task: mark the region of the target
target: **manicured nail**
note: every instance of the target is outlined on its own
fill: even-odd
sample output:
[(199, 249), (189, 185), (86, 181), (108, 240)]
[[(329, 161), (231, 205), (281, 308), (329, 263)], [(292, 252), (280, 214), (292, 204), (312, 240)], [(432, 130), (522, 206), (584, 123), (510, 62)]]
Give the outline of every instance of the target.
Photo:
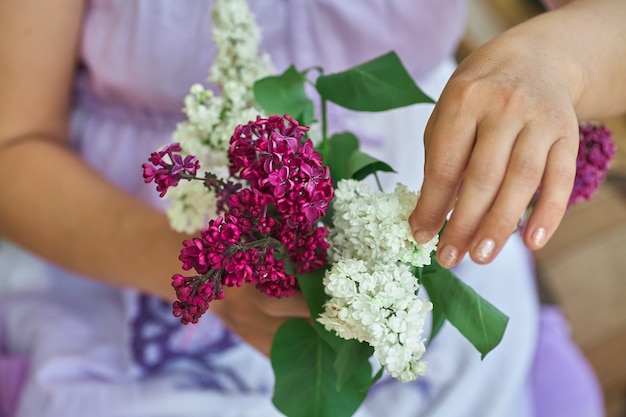
[(431, 232), (423, 231), (416, 231), (413, 236), (414, 236), (415, 241), (420, 244), (424, 244), (430, 241), (434, 238), (436, 234)]
[(481, 262), (488, 262), (491, 257), (495, 248), (495, 240), (487, 238), (481, 241), (477, 247), (475, 254), (477, 259)]
[(456, 265), (458, 261), (459, 256), (458, 251), (454, 246), (450, 245), (444, 245), (439, 251), (438, 259), (441, 265), (446, 268), (450, 268)]
[(539, 227), (533, 232), (532, 237), (531, 239), (534, 245), (538, 248), (543, 247), (546, 237), (546, 229), (543, 227)]

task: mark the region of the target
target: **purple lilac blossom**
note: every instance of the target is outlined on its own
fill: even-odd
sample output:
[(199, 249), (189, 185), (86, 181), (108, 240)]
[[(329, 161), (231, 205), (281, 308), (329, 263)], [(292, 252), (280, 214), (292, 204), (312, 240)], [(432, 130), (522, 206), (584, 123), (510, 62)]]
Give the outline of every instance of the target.
[(160, 198), (165, 195), (169, 187), (175, 187), (181, 178), (185, 177), (185, 173), (189, 176), (194, 177), (200, 167), (199, 161), (194, 156), (188, 155), (183, 159), (181, 155), (176, 152), (181, 152), (181, 147), (179, 143), (173, 143), (156, 152), (152, 153), (147, 163), (142, 164), (143, 171), (143, 175), (145, 183), (155, 182), (157, 186), (157, 191), (160, 192)]
[[(224, 298), (223, 287), (236, 287), (246, 284), (252, 285), (269, 296), (277, 298), (294, 295), (298, 288), (294, 273), (307, 273), (326, 265), (328, 244), (326, 240), (329, 230), (317, 224), (326, 213), (334, 194), (329, 168), (322, 164), (322, 158), (305, 135), (308, 129), (288, 116), (273, 116), (267, 119), (260, 118), (245, 125), (238, 126), (231, 139), (229, 153), (231, 180), (248, 182), (246, 188), (233, 187), (234, 182), (218, 181), (208, 174), (204, 185), (220, 194), (224, 204), (223, 215), (209, 222), (197, 238), (185, 240), (179, 257), (183, 269), (196, 271), (192, 276), (174, 275), (171, 280), (178, 299), (174, 304), (174, 315), (181, 318), (182, 324), (195, 323), (208, 310), (210, 302)], [(170, 149), (153, 154), (150, 161), (157, 169), (144, 167), (146, 182), (155, 181), (160, 192), (175, 184), (178, 178), (172, 172), (187, 172), (194, 168), (194, 160), (171, 154), (176, 150)], [(162, 160), (167, 154), (174, 163), (171, 167)]]
[(611, 131), (604, 126), (588, 124), (583, 124), (579, 126), (580, 142), (576, 165), (576, 174), (574, 186), (568, 204), (568, 208), (581, 201), (589, 200), (593, 194), (597, 191), (600, 185), (605, 179), (611, 160), (615, 156), (616, 146), (611, 140), (612, 136)]

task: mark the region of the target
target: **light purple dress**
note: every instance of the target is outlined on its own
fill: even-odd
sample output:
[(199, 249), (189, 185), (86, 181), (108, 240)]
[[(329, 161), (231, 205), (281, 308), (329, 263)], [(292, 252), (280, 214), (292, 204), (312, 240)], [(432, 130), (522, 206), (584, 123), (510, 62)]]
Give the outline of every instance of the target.
[[(0, 252), (0, 417), (179, 417), (256, 417), (281, 415), (271, 406), (272, 374), (267, 360), (224, 328), (218, 319), (209, 314), (196, 326), (182, 326), (171, 314), (171, 307), (142, 294), (110, 288), (73, 275), (44, 262), (6, 242)], [(76, 103), (73, 115), (73, 145), (83, 158), (117, 185), (156, 205), (163, 205), (153, 187), (143, 183), (140, 166), (153, 150), (169, 142), (176, 123), (182, 119), (182, 100), (192, 83), (204, 81), (214, 52), (210, 32), (210, 1), (132, 0), (91, 0), (85, 14), (81, 52), (83, 67), (76, 80)], [(401, 384), (386, 377), (376, 386), (357, 416), (458, 417), (598, 416), (601, 407), (586, 369), (569, 343), (567, 334), (552, 333), (557, 356), (574, 355), (567, 363), (575, 374), (553, 371), (554, 358), (536, 354), (538, 343), (551, 334), (542, 332), (529, 257), (515, 236), (494, 264), (482, 268), (466, 262), (458, 268), (459, 275), (512, 318), (503, 343), (481, 363), (478, 353), (448, 324), (428, 349), (429, 372), (415, 383)], [(329, 72), (343, 69), (394, 49), (398, 52), (412, 74), (428, 92), (437, 97), (453, 67), (449, 59), (463, 30), (464, 14), (462, 0), (251, 0), (252, 8), (263, 29), (263, 45), (280, 71), (293, 62), (300, 68), (321, 65)], [(360, 115), (334, 109), (330, 118), (334, 129), (350, 129), (363, 139), (369, 152), (377, 154), (397, 169), (401, 175), (385, 177), (387, 186), (399, 180), (415, 188), (420, 186), (423, 159), (420, 137), (432, 106), (416, 106), (378, 115)], [(581, 379), (583, 386), (568, 386), (566, 402), (562, 402), (563, 381)], [(558, 314), (545, 324), (550, 329), (564, 329)], [(544, 396), (537, 392), (556, 382), (560, 388)], [(565, 403), (578, 404), (574, 409), (562, 409)], [(580, 390), (591, 392), (589, 402)], [(549, 409), (558, 406), (563, 415)], [(532, 364), (541, 363), (540, 373)]]

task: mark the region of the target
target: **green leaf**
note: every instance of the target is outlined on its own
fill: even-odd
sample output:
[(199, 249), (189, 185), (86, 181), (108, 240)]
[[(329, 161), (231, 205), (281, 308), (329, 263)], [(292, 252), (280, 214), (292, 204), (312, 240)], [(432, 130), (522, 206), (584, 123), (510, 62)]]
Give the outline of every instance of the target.
[(480, 352), (483, 359), (487, 354), (501, 342), (508, 322), (508, 317), (483, 298), (474, 290), (462, 281), (451, 271), (442, 267), (433, 258), (433, 264), (424, 268), (420, 280), (426, 289), (433, 304), (440, 306), (445, 318), (465, 336), (476, 348)]
[(324, 308), (323, 306), (328, 298), (325, 292), (323, 282), (323, 278), (327, 269), (321, 268), (311, 272), (297, 275), (296, 277), (301, 290), (304, 296), (310, 311), (313, 322), (322, 313)]
[(275, 376), (275, 382), (273, 402), (277, 409), (289, 417), (351, 417), (367, 396), (367, 388), (371, 378), (371, 366), (361, 367), (342, 385), (341, 391), (336, 390), (337, 373), (334, 366), (337, 354), (317, 333), (306, 320), (292, 319), (283, 324), (275, 335), (271, 353), (271, 360)]
[[(342, 343), (339, 345), (339, 349), (336, 349), (337, 353), (337, 358), (334, 364), (337, 374), (337, 383), (336, 387), (338, 391), (342, 390), (344, 385), (350, 381), (354, 374), (364, 366), (370, 366), (369, 359), (373, 354), (374, 350), (369, 344), (355, 340), (349, 340), (341, 339)], [(371, 367), (370, 372), (371, 375)]]
[(350, 178), (357, 180), (361, 180), (369, 175), (379, 171), (388, 172), (395, 172), (391, 166), (357, 149), (353, 151), (348, 159), (346, 170)]
[(325, 273), (325, 269), (319, 269), (313, 272), (305, 274), (299, 274), (297, 277), (301, 290), (307, 302), (309, 308), (314, 329), (323, 340), (336, 352), (337, 356), (334, 366), (337, 372), (337, 377), (336, 386), (339, 391), (351, 379), (355, 372), (359, 371), (364, 366), (370, 367), (369, 360), (373, 353), (373, 349), (366, 343), (355, 340), (348, 340), (341, 338), (333, 332), (328, 331), (323, 325), (316, 320), (323, 311), (325, 302), (328, 298), (324, 291), (323, 281), (323, 277)]
[(370, 387), (372, 386), (381, 379), (384, 374), (384, 367), (381, 366), (381, 367), (377, 373), (373, 376), (371, 381), (370, 382)]
[[(446, 317), (441, 302), (437, 301), (438, 302), (433, 302), (433, 306), (431, 314), (432, 318), (431, 323), (431, 330), (428, 339), (428, 345), (432, 342), (439, 332), (445, 323)], [(424, 267), (410, 267), (411, 270), (418, 280), (419, 284), (424, 288), (429, 295), (437, 290), (429, 288), (432, 281), (422, 279), (424, 272), (423, 273)], [(435, 258), (435, 251), (431, 255), (431, 263), (436, 262)]]
[(304, 86), (306, 81), (306, 72), (298, 72), (292, 64), (283, 74), (276, 76), (270, 76), (256, 81), (253, 88), (256, 102), (263, 110), (270, 114), (288, 114), (300, 123), (304, 125), (309, 125), (314, 119), (314, 110), (313, 103), (306, 94)]
[(316, 87), (321, 96), (326, 99), (346, 108), (359, 111), (383, 111), (419, 103), (434, 103), (415, 83), (395, 52), (391, 52), (343, 72), (321, 76), (317, 78)]
[(330, 172), (333, 182), (335, 185), (342, 179), (352, 178), (348, 171), (348, 160), (353, 151), (358, 150), (359, 144), (357, 137), (353, 134), (348, 132), (344, 132), (332, 135), (328, 141), (328, 152), (325, 153), (324, 162), (330, 168)]
[[(432, 317), (431, 329), (429, 337), (429, 343), (435, 338), (445, 323), (446, 320), (446, 316), (440, 303), (435, 304), (437, 305), (433, 304)], [(426, 291), (430, 294), (429, 288), (425, 285)]]
[(307, 303), (311, 315), (311, 319), (314, 328), (318, 333), (335, 351), (340, 351), (342, 343), (347, 341), (338, 336), (333, 332), (328, 331), (317, 319), (324, 310), (324, 304), (329, 297), (326, 295), (323, 284), (323, 278), (326, 270), (322, 268), (306, 274), (297, 274), (298, 283)]

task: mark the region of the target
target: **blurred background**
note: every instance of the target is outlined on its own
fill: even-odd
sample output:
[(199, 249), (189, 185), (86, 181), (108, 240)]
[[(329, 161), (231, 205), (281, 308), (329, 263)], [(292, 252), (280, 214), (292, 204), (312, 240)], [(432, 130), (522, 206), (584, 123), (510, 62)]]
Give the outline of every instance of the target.
[[(541, 296), (561, 306), (570, 323), (573, 337), (582, 349), (598, 376), (603, 388), (608, 417), (626, 417), (626, 117), (602, 121), (613, 131), (614, 140), (617, 144), (617, 156), (613, 162), (606, 182), (591, 201), (574, 206), (567, 214), (557, 233), (545, 248), (535, 253)], [(469, 0), (467, 34), (458, 52), (459, 59), (510, 26), (544, 11), (538, 0)]]

